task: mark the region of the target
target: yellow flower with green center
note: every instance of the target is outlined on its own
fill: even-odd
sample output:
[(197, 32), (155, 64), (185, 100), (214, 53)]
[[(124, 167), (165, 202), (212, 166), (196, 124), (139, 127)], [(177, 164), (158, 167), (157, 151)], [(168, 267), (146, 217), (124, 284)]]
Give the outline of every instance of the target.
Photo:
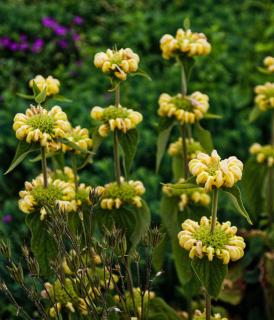
[(258, 163), (267, 163), (268, 167), (272, 167), (274, 162), (274, 147), (271, 145), (265, 145), (263, 146), (258, 143), (254, 143), (250, 148), (250, 153), (254, 155), (256, 155), (256, 159)]
[[(203, 314), (200, 310), (195, 310), (193, 318), (193, 320), (206, 320), (206, 313), (204, 310)], [(220, 313), (218, 313), (211, 316), (211, 320), (229, 320), (225, 317), (222, 317)]]
[(48, 282), (43, 285), (45, 289), (41, 291), (41, 296), (46, 299), (50, 299), (51, 302), (56, 301), (55, 305), (49, 308), (49, 314), (51, 318), (57, 318), (57, 314), (56, 309), (60, 312), (64, 307), (68, 313), (69, 312), (73, 313), (78, 312), (83, 315), (88, 315), (88, 307), (87, 302), (89, 299), (82, 298), (78, 296), (77, 292), (75, 290), (75, 284), (72, 279), (66, 278), (62, 284), (58, 279), (52, 284)]
[(45, 78), (41, 75), (37, 75), (34, 79), (30, 80), (29, 85), (32, 89), (34, 81), (40, 91), (42, 91), (45, 87), (46, 89), (46, 95), (49, 96), (58, 94), (60, 90), (60, 84), (59, 80), (52, 77), (53, 76), (47, 76), (49, 77)]
[(274, 109), (274, 83), (268, 82), (267, 82), (263, 85), (259, 85), (255, 87), (255, 94), (256, 92), (255, 102), (259, 109), (264, 112), (265, 111)]
[(136, 127), (142, 120), (142, 115), (138, 112), (131, 109), (124, 108), (120, 105), (116, 107), (112, 105), (106, 108), (102, 108), (97, 106), (92, 109), (90, 114), (92, 119), (98, 120), (104, 123), (99, 127), (98, 131), (100, 135), (104, 137), (108, 135), (109, 131), (119, 130), (125, 133), (130, 130)]
[(237, 228), (231, 225), (229, 221), (221, 224), (217, 221), (213, 234), (211, 231), (211, 222), (207, 217), (203, 216), (200, 221), (200, 224), (192, 220), (188, 219), (182, 223), (182, 229), (184, 230), (179, 232), (178, 237), (180, 246), (189, 252), (190, 259), (207, 257), (210, 262), (215, 257), (222, 260), (224, 264), (228, 264), (230, 260), (232, 261), (236, 261), (243, 257), (244, 253), (245, 243), (243, 238), (239, 236), (236, 236)]
[(274, 73), (274, 57), (270, 56), (268, 56), (264, 58), (263, 62), (265, 66), (270, 73)]
[(32, 106), (27, 109), (25, 114), (19, 113), (14, 117), (14, 121), (13, 128), (16, 133), (16, 137), (20, 140), (24, 140), (28, 143), (38, 143), (48, 149), (57, 150), (61, 147), (61, 143), (56, 140), (59, 138), (64, 138), (71, 129), (70, 123), (68, 121), (67, 116), (62, 110), (59, 106), (55, 106), (49, 111), (48, 111), (40, 106)]
[[(186, 138), (187, 154), (188, 160), (195, 158), (199, 152), (203, 151), (203, 149), (200, 143), (200, 142), (193, 140), (195, 139), (189, 138), (191, 139)], [(169, 145), (168, 152), (168, 153), (171, 157), (182, 156), (183, 149), (182, 142), (182, 138), (180, 137), (179, 139)]]
[(19, 202), (19, 207), (24, 213), (28, 214), (35, 211), (40, 210), (41, 220), (44, 219), (47, 213), (47, 208), (52, 208), (58, 206), (61, 211), (65, 212), (76, 211), (76, 206), (74, 185), (72, 183), (63, 181), (58, 179), (54, 180), (50, 177), (48, 177), (48, 186), (46, 189), (43, 185), (43, 176), (39, 175), (37, 178), (32, 180), (32, 182), (25, 182), (25, 190), (19, 192), (20, 199)]
[(112, 210), (113, 209), (118, 209), (125, 204), (131, 204), (137, 207), (142, 207), (142, 202), (141, 195), (144, 195), (145, 189), (141, 181), (132, 181), (134, 180), (125, 181), (122, 177), (120, 186), (117, 182), (112, 182), (107, 184), (103, 187), (96, 188), (97, 193), (100, 193), (100, 205), (102, 209)]
[[(165, 194), (169, 197), (175, 197), (179, 198), (178, 206), (180, 211), (184, 211), (184, 210), (187, 206), (191, 204), (195, 204), (205, 206), (209, 205), (209, 204), (211, 200), (210, 196), (206, 193), (204, 189), (198, 187), (194, 189), (190, 189), (186, 191), (178, 193), (178, 190), (170, 188), (169, 186), (165, 185), (164, 185), (162, 189)], [(178, 183), (182, 183), (186, 180), (183, 178), (178, 181)]]
[(211, 191), (212, 187), (221, 188), (222, 186), (227, 187), (231, 187), (238, 182), (242, 178), (243, 164), (241, 161), (234, 156), (230, 157), (227, 159), (221, 160), (216, 150), (213, 150), (210, 156), (202, 152), (198, 153), (197, 158), (193, 159), (189, 162), (189, 169), (192, 174), (197, 177), (196, 180), (197, 184), (203, 185), (206, 191)]
[[(92, 146), (93, 142), (89, 135), (89, 133), (88, 129), (84, 128), (81, 128), (81, 126), (77, 126), (71, 130), (72, 131), (68, 133), (66, 137), (67, 139), (75, 144), (84, 151), (85, 151), (89, 150)], [(70, 147), (68, 145), (62, 144), (62, 151), (64, 152), (73, 150), (75, 154), (79, 154), (82, 152), (79, 150), (74, 150)]]
[(135, 73), (138, 69), (138, 65), (140, 60), (138, 55), (132, 51), (133, 50), (129, 48), (125, 48), (127, 49), (113, 50), (109, 49), (105, 52), (100, 52), (95, 55), (94, 59), (94, 63), (97, 68), (101, 69), (104, 73), (108, 73), (112, 76), (117, 78), (122, 81), (126, 80), (128, 73)]
[(169, 117), (169, 118), (173, 117), (178, 120), (181, 124), (188, 123), (194, 123), (199, 120), (203, 118), (205, 113), (208, 111), (209, 105), (209, 100), (208, 96), (197, 91), (188, 96), (183, 96), (182, 94), (178, 94), (175, 96), (171, 96), (165, 93), (161, 94), (159, 98), (159, 105), (158, 114), (162, 117)]
[(197, 56), (208, 55), (211, 51), (211, 46), (206, 37), (203, 33), (193, 33), (190, 29), (184, 30), (180, 28), (177, 30), (175, 38), (169, 34), (165, 34), (160, 41), (160, 46), (162, 53), (163, 58), (168, 59), (173, 58), (179, 55), (182, 55), (186, 57), (192, 57)]

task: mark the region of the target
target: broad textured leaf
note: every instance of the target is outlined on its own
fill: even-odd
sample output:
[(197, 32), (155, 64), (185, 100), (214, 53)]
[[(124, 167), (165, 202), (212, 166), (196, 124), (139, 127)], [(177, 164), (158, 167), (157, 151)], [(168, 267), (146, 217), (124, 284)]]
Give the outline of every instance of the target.
[(262, 113), (258, 107), (256, 106), (254, 106), (250, 113), (249, 117), (249, 121), (252, 122), (256, 120), (261, 114)]
[(195, 135), (198, 140), (207, 153), (211, 153), (211, 152), (213, 149), (214, 148), (212, 138), (210, 131), (207, 130), (202, 127), (199, 122), (197, 122), (194, 127), (195, 133)]
[(222, 188), (223, 191), (226, 192), (237, 210), (248, 222), (248, 223), (252, 224), (252, 222), (250, 218), (248, 213), (245, 208), (242, 201), (241, 194), (239, 187), (235, 186), (231, 187), (233, 188)]
[(123, 151), (124, 166), (125, 174), (126, 178), (129, 174), (130, 168), (131, 168), (132, 162), (136, 153), (137, 146), (138, 140), (138, 132), (136, 129), (132, 129), (123, 134), (121, 131), (118, 131), (118, 139)]
[(214, 258), (212, 261), (209, 261), (207, 257), (203, 257), (202, 259), (197, 258), (192, 261), (192, 265), (193, 269), (200, 281), (207, 291), (212, 297), (217, 298), (221, 290), (223, 282), (227, 274), (228, 268), (227, 264), (223, 264), (222, 260)]
[(252, 157), (245, 163), (243, 173), (243, 177), (241, 183), (243, 191), (244, 196), (246, 196), (248, 205), (250, 209), (252, 216), (257, 218), (263, 210), (264, 199), (263, 194), (263, 189), (262, 187), (265, 183), (267, 172), (267, 166), (257, 163), (256, 159)]
[(163, 299), (157, 297), (155, 298), (150, 300), (149, 303), (148, 319), (151, 320), (180, 320), (180, 318), (177, 314), (175, 310), (168, 305)]
[(51, 273), (50, 262), (53, 261), (57, 254), (57, 248), (56, 243), (48, 232), (46, 222), (40, 220), (40, 214), (36, 212), (30, 214), (26, 216), (26, 223), (29, 228), (31, 232), (31, 248), (33, 253), (39, 264), (42, 275), (48, 275)]
[(104, 227), (111, 230), (114, 225), (118, 228), (123, 230), (126, 234), (128, 251), (134, 249), (149, 228), (151, 218), (149, 209), (145, 201), (142, 201), (142, 207), (138, 208), (132, 205), (125, 205), (118, 209), (106, 210), (99, 207), (95, 209), (95, 215), (94, 217), (100, 230), (103, 231)]
[(8, 170), (4, 173), (7, 174), (13, 170), (25, 159), (27, 155), (33, 152), (40, 150), (40, 145), (34, 144), (30, 144), (26, 142), (22, 141), (19, 141), (16, 151), (16, 153)]
[(157, 145), (156, 164), (156, 172), (158, 172), (160, 167), (161, 162), (163, 157), (164, 156), (167, 145), (171, 131), (174, 125), (175, 125), (175, 121), (174, 120), (169, 118), (164, 118), (166, 119), (160, 119), (162, 120), (159, 125), (159, 133), (157, 141)]

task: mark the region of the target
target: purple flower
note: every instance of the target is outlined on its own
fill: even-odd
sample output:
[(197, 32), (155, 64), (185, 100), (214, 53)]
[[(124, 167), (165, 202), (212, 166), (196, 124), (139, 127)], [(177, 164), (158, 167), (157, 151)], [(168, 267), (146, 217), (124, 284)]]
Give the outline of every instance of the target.
[(62, 36), (66, 35), (67, 31), (67, 28), (64, 27), (60, 25), (58, 25), (52, 29), (54, 30), (54, 31), (56, 35), (61, 36)]
[(20, 37), (20, 41), (25, 42), (28, 40), (28, 36), (24, 34), (21, 34)]
[(34, 42), (31, 49), (33, 53), (37, 53), (41, 51), (44, 45), (44, 40), (40, 38), (37, 38)]
[(21, 42), (23, 43), (19, 44), (19, 50), (21, 51), (25, 51), (29, 48), (29, 44), (26, 42)]
[(74, 24), (78, 25), (82, 25), (84, 23), (84, 19), (83, 18), (79, 16), (75, 16), (72, 21), (73, 21)]
[(2, 218), (2, 222), (5, 224), (10, 224), (8, 223), (12, 222), (13, 218), (12, 215), (8, 214), (4, 215)]
[(80, 35), (74, 32), (72, 34), (72, 38), (74, 42), (76, 42), (80, 40)]
[(17, 51), (19, 48), (19, 44), (15, 42), (11, 42), (13, 43), (10, 43), (9, 48), (11, 51)]
[(64, 38), (63, 40), (60, 40), (59, 39), (58, 44), (62, 49), (66, 49), (68, 47), (68, 43)]
[(5, 36), (1, 38), (0, 37), (0, 42), (1, 46), (5, 47), (9, 47), (11, 43), (12, 42), (10, 38), (6, 36)]
[(43, 27), (44, 26), (52, 29), (56, 27), (58, 24), (55, 19), (54, 19), (50, 17), (44, 17), (42, 20)]

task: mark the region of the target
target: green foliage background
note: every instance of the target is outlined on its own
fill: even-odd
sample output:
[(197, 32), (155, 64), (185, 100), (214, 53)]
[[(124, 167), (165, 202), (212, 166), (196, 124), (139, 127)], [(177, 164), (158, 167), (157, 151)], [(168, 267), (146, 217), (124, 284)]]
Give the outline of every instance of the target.
[[(0, 221), (0, 230), (16, 243), (18, 238), (28, 239), (28, 234), (23, 222), (25, 216), (17, 209), (17, 196), (23, 185), (24, 181), (35, 176), (39, 169), (39, 165), (27, 161), (8, 176), (3, 176), (14, 154), (17, 142), (12, 127), (13, 117), (18, 112), (23, 112), (27, 105), (15, 92), (28, 92), (27, 82), (37, 74), (52, 75), (60, 79), (62, 84), (61, 94), (72, 99), (72, 103), (62, 104), (73, 124), (91, 127), (89, 114), (91, 107), (96, 105), (105, 106), (112, 102), (112, 95), (105, 90), (110, 87), (108, 81), (93, 65), (93, 56), (97, 52), (113, 46), (131, 48), (141, 56), (141, 68), (151, 76), (152, 81), (137, 77), (131, 78), (122, 88), (122, 104), (140, 111), (144, 116), (140, 132), (140, 140), (133, 168), (133, 177), (143, 180), (147, 189), (146, 199), (153, 213), (153, 222), (159, 222), (160, 181), (169, 181), (171, 176), (170, 161), (166, 158), (161, 168), (159, 177), (155, 173), (155, 156), (156, 152), (158, 96), (163, 92), (176, 94), (180, 86), (179, 70), (168, 61), (162, 59), (159, 47), (159, 38), (166, 33), (174, 33), (187, 17), (191, 21), (191, 30), (206, 33), (213, 48), (211, 55), (198, 59), (193, 72), (189, 91), (200, 90), (210, 96), (210, 112), (222, 114), (224, 119), (204, 122), (204, 126), (212, 132), (216, 148), (222, 156), (235, 155), (246, 161), (248, 154), (248, 146), (255, 141), (264, 142), (269, 136), (267, 116), (262, 116), (256, 126), (248, 124), (248, 116), (253, 104), (253, 87), (265, 81), (266, 77), (257, 71), (256, 66), (261, 65), (264, 56), (274, 53), (274, 6), (271, 0), (254, 1), (250, 0), (206, 0), (202, 1), (162, 0), (97, 0), (70, 0), (48, 1), (7, 0), (0, 3), (0, 37), (7, 35), (14, 39), (18, 38), (21, 33), (27, 34), (32, 40), (37, 37), (45, 39), (45, 46), (39, 54), (11, 53), (0, 48), (0, 155), (1, 162), (0, 173), (0, 217), (10, 213), (14, 220), (6, 226)], [(61, 25), (69, 25), (75, 15), (83, 16), (85, 23), (77, 29), (81, 36), (78, 49), (58, 49), (54, 44), (52, 31), (42, 26), (41, 21), (44, 16), (54, 17)], [(108, 182), (113, 179), (111, 143), (108, 139), (100, 150), (94, 165), (88, 167), (82, 175), (83, 180), (93, 184)], [(7, 307), (0, 302), (0, 317)]]

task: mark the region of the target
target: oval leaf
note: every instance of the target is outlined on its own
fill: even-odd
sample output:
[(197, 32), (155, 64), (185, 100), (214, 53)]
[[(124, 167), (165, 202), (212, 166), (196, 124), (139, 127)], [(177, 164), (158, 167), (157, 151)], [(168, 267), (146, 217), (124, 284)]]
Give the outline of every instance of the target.
[(207, 130), (202, 127), (199, 122), (197, 122), (194, 127), (195, 133), (195, 135), (200, 143), (207, 153), (211, 153), (211, 152), (214, 148), (212, 138), (210, 131)]

